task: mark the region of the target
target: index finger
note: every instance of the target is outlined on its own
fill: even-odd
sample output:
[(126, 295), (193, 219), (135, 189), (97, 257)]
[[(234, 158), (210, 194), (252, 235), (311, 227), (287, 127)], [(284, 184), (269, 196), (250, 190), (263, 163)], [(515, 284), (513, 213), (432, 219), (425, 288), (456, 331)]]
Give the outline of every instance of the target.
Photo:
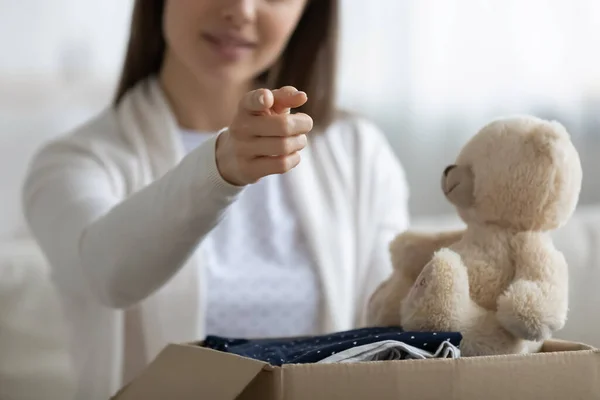
[(245, 113), (256, 114), (260, 114), (268, 111), (272, 106), (274, 102), (274, 98), (273, 94), (270, 90), (264, 89), (256, 89), (245, 94), (239, 104), (240, 110)]
[(296, 108), (301, 106), (307, 102), (307, 96), (305, 92), (299, 91), (293, 86), (284, 86), (283, 88), (277, 89), (273, 91), (274, 101), (272, 108), (273, 111), (278, 114), (286, 114), (290, 113), (291, 108)]

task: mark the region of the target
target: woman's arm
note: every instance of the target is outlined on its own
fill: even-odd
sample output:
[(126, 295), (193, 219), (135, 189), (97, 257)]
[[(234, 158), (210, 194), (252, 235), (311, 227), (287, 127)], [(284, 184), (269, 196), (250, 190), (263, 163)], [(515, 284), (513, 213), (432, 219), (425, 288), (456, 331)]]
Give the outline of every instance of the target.
[[(94, 293), (102, 303), (112, 307), (127, 307), (143, 299), (159, 288), (179, 270), (202, 239), (217, 225), (225, 211), (245, 186), (269, 175), (287, 172), (299, 162), (298, 152), (307, 144), (305, 134), (312, 129), (312, 119), (306, 114), (284, 112), (290, 108), (297, 108), (307, 101), (306, 94), (290, 87), (273, 90), (260, 89), (246, 93), (230, 126), (204, 143), (164, 176), (125, 199), (119, 197), (114, 187), (116, 172), (97, 157), (97, 152), (108, 151), (95, 145), (82, 146), (73, 138), (55, 142), (47, 147), (35, 158), (24, 187), (24, 209), (28, 223), (55, 271), (55, 277), (61, 281), (63, 287), (84, 296)], [(282, 110), (281, 114), (274, 113), (273, 109)]]
[(221, 178), (216, 166), (215, 155), (216, 137), (213, 137), (183, 159), (181, 163), (164, 176), (125, 199), (118, 197), (110, 173), (115, 173), (97, 159), (92, 152), (68, 139), (55, 142), (47, 146), (34, 158), (23, 189), (24, 212), (31, 230), (55, 270), (57, 277), (69, 290), (85, 296), (92, 293), (105, 305), (118, 308), (127, 307), (145, 298), (160, 287), (176, 273), (206, 234), (217, 224), (224, 212), (242, 189), (229, 184)]

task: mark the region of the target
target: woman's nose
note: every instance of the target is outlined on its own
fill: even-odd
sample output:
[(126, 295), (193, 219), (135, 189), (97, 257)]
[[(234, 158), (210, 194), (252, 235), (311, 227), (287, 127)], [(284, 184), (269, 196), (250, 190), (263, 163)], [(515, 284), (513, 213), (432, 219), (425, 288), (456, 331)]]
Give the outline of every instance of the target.
[(251, 22), (255, 19), (257, 6), (257, 0), (216, 0), (223, 2), (222, 12), (226, 20), (230, 21), (237, 26), (240, 26), (246, 23)]

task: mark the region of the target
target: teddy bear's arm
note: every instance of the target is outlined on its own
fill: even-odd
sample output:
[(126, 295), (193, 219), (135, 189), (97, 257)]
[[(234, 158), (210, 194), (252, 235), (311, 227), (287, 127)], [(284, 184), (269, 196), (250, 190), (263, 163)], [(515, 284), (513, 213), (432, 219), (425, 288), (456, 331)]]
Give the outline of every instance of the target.
[(567, 264), (562, 254), (554, 248), (550, 239), (542, 238), (536, 233), (523, 233), (515, 236), (511, 243), (514, 258), (515, 272), (514, 280), (507, 289), (498, 299), (498, 306), (497, 313), (498, 319), (505, 328), (516, 336), (528, 340), (543, 340), (549, 338), (553, 332), (562, 329), (566, 321), (568, 305), (568, 275)]
[(420, 233), (409, 231), (401, 233), (392, 240), (389, 246), (391, 260), (394, 270), (388, 279), (381, 283), (374, 292), (369, 300), (367, 312), (367, 323), (371, 326), (382, 326), (399, 325), (401, 321), (401, 304), (423, 268), (429, 261), (435, 252), (441, 248), (449, 246), (462, 238), (464, 230), (436, 233)]
[(469, 294), (469, 278), (468, 271), (459, 254), (448, 248), (444, 248), (434, 254), (433, 258), (425, 267), (403, 302), (401, 310), (403, 328), (408, 330), (421, 331), (454, 331), (461, 332), (463, 339), (461, 343), (461, 353), (465, 356), (520, 353), (524, 351), (522, 342), (506, 330), (502, 328), (496, 317), (495, 311), (485, 309), (473, 301)]
[(367, 311), (367, 324), (370, 326), (399, 326), (401, 322), (400, 309), (401, 311), (401, 302), (408, 292), (413, 282), (406, 279), (400, 271), (393, 271), (392, 275), (378, 286), (371, 296), (369, 300)]
[(394, 238), (389, 246), (391, 258), (391, 263), (395, 270), (402, 270), (407, 278), (411, 280), (411, 284), (416, 280), (424, 267), (431, 259), (434, 253), (440, 249), (447, 247), (461, 239), (464, 233), (464, 230), (451, 231), (435, 233), (425, 233), (410, 231), (403, 232)]

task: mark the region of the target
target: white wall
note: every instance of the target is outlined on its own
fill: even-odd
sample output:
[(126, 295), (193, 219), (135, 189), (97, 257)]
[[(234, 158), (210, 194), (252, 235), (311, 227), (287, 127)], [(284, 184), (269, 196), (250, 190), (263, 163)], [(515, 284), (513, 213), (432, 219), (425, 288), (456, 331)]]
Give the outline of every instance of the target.
[(18, 195), (29, 157), (46, 140), (70, 129), (94, 114), (110, 100), (123, 54), (128, 28), (132, 0), (0, 0), (0, 102), (0, 237), (17, 234), (22, 226), (20, 200)]
[(581, 204), (600, 203), (600, 180), (596, 179), (600, 164), (600, 51), (600, 4), (599, 0), (512, 0), (492, 1), (470, 0), (379, 0), (371, 1), (341, 0), (343, 17), (341, 93), (343, 103), (373, 118), (384, 129), (407, 171), (412, 193), (411, 208), (416, 215), (454, 212), (443, 197), (439, 188), (439, 176), (445, 165), (452, 162), (460, 148), (480, 127), (491, 119), (507, 114), (528, 113), (558, 120), (567, 126), (581, 154), (584, 171), (584, 182)]
[(79, 74), (90, 74), (95, 78), (105, 78), (113, 75), (117, 64), (122, 55), (124, 47), (123, 39), (127, 32), (131, 0), (104, 0), (100, 1), (80, 0), (0, 0), (0, 47), (4, 56), (0, 60), (0, 73), (2, 77), (41, 75), (63, 76), (68, 71), (77, 70)]

